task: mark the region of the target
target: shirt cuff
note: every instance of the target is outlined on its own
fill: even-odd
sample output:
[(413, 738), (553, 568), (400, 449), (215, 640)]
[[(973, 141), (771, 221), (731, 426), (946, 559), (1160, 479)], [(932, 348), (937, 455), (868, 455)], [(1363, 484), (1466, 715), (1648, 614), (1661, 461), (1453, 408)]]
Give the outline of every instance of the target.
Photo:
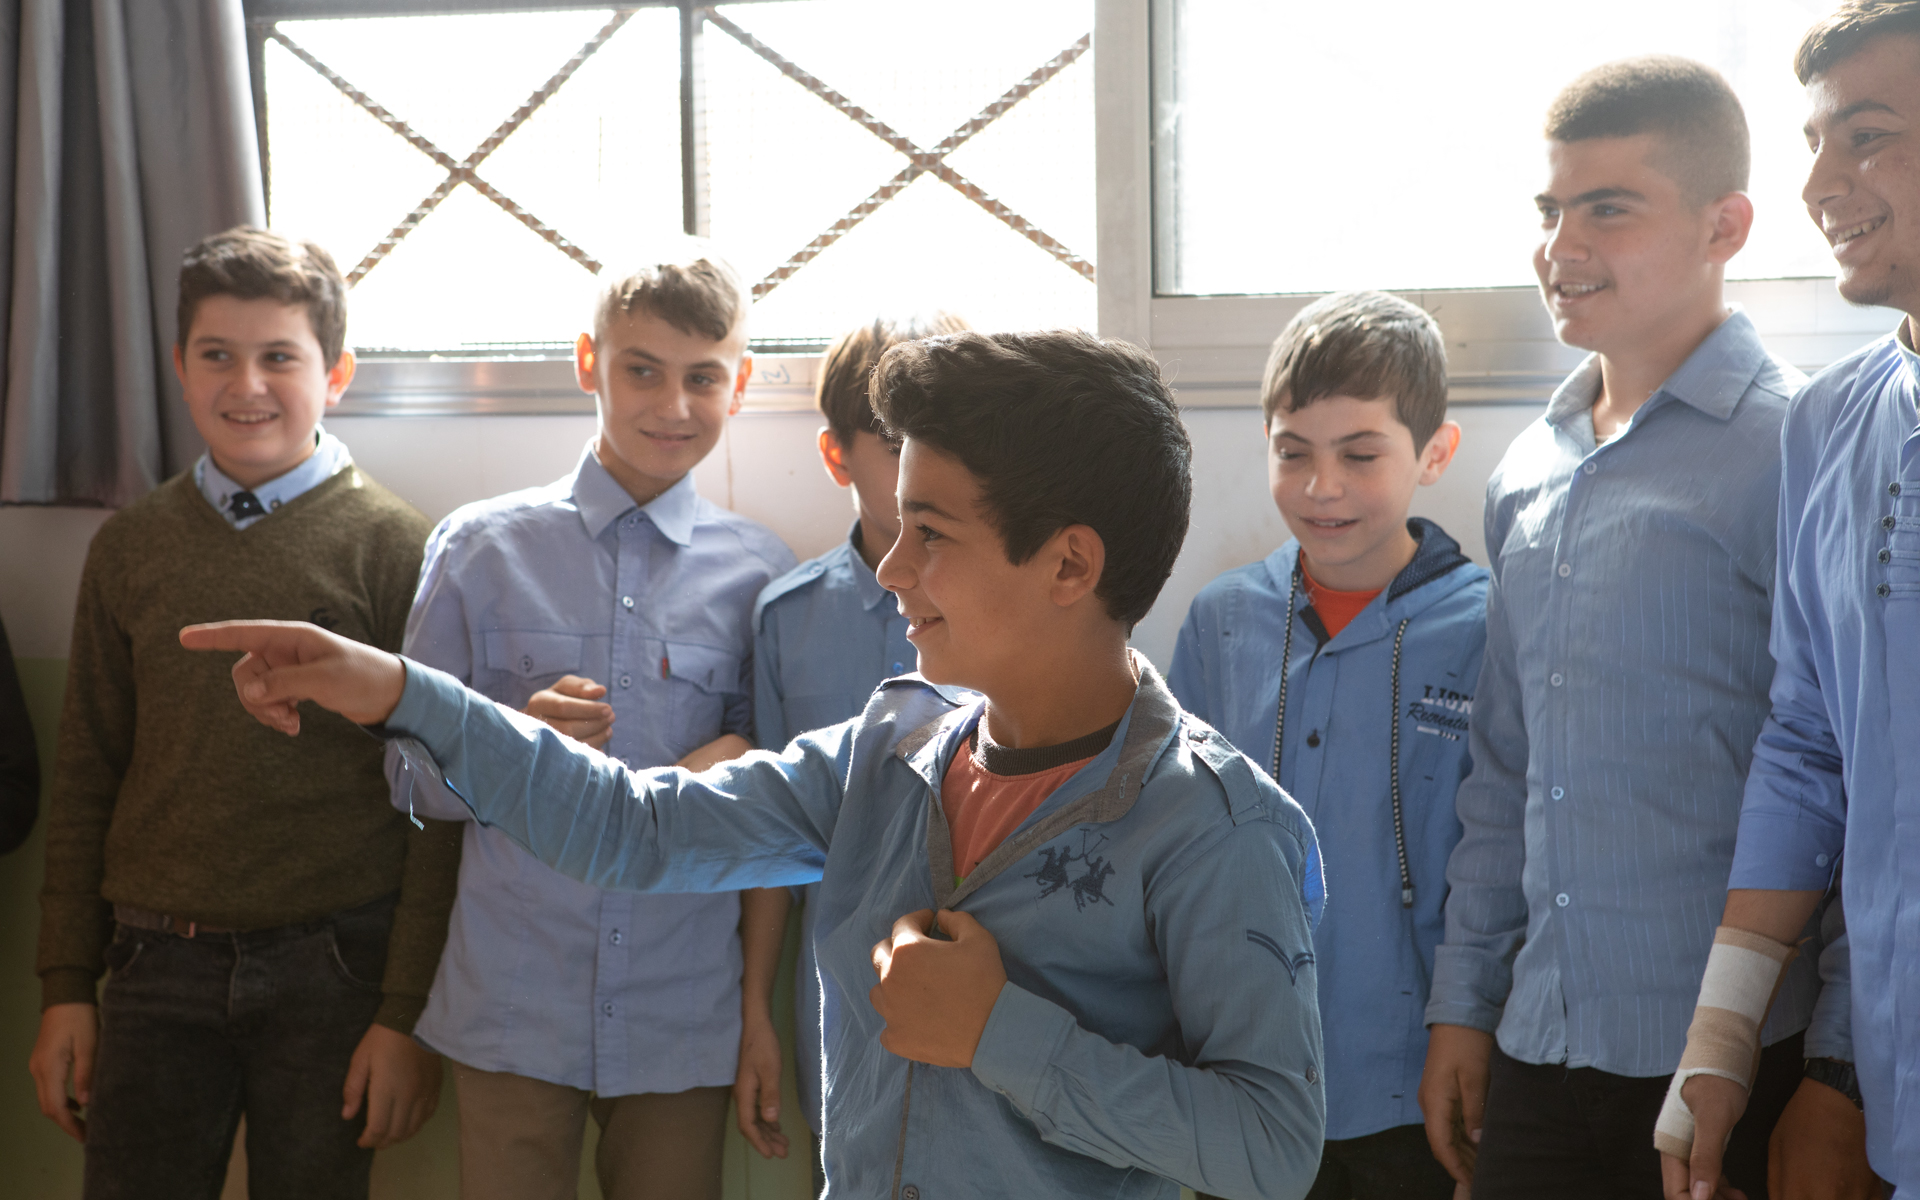
[(97, 975), (82, 968), (56, 968), (45, 971), (41, 976), (43, 1009), (57, 1004), (72, 1003), (97, 1004)]
[(1487, 953), (1468, 946), (1443, 945), (1436, 948), (1434, 971), (1423, 1019), (1426, 1025), (1443, 1024), (1463, 1026), (1491, 1034), (1496, 1032), (1504, 1009), (1504, 998), (1511, 985), (1511, 973), (1504, 965), (1491, 961)]
[(1047, 1071), (1060, 1044), (1077, 1025), (1068, 1011), (1009, 982), (1003, 985), (974, 1053), (971, 1069), (976, 1078), (992, 1090), (1010, 1100), (1023, 1114), (1036, 1111)]
[(1844, 844), (1844, 827), (1785, 813), (1747, 811), (1740, 818), (1735, 854), (1728, 889), (1787, 890), (1825, 890), (1830, 888)]

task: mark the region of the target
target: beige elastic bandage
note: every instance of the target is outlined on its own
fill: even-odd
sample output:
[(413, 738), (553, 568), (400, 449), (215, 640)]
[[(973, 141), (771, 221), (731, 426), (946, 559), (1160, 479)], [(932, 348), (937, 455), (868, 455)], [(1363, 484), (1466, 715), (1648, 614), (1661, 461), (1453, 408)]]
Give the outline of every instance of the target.
[(1680, 1094), (1683, 1087), (1694, 1075), (1713, 1075), (1732, 1080), (1750, 1091), (1760, 1056), (1760, 1027), (1797, 949), (1749, 931), (1723, 926), (1717, 928), (1679, 1069), (1675, 1072), (1655, 1127), (1654, 1144), (1658, 1152), (1685, 1160), (1691, 1157), (1695, 1127), (1694, 1116)]

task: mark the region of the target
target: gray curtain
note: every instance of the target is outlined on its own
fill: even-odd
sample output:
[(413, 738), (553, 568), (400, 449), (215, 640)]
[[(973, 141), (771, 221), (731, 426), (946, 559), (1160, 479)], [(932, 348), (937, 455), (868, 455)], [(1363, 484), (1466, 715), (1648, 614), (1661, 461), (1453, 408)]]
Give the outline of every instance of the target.
[(191, 463), (203, 447), (180, 400), (171, 362), (178, 265), (184, 249), (208, 234), (242, 223), (266, 224), (241, 0), (0, 0), (0, 381), (0, 503), (125, 505)]

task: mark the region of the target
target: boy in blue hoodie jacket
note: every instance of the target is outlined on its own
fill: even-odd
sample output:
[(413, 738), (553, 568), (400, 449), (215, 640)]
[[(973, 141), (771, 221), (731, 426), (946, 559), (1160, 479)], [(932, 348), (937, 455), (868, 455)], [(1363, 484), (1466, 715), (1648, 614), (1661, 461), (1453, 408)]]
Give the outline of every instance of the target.
[(1461, 429), (1446, 418), (1445, 357), (1439, 330), (1424, 310), (1383, 292), (1327, 296), (1301, 311), (1275, 341), (1262, 392), (1272, 495), (1294, 538), (1264, 560), (1221, 575), (1196, 596), (1180, 635), (1169, 681), (1176, 698), (1263, 766), (1308, 813), (1320, 839), (1333, 899), (1314, 939), (1327, 1061), (1328, 1141), (1310, 1200), (1452, 1196), (1453, 1180), (1431, 1155), (1416, 1098), (1428, 1040), (1423, 1018), (1436, 945), (1443, 940), (1447, 857), (1462, 834), (1452, 799), (1468, 770), (1467, 725), (1484, 643), (1487, 571), (1472, 564), (1437, 524), (1407, 515), (1416, 487), (1437, 482), (1453, 458)]
[[(1075, 332), (950, 335), (894, 346), (875, 369), (874, 407), (902, 444), (898, 490), (904, 530), (876, 573), (908, 618), (921, 674), (887, 681), (858, 719), (799, 736), (779, 756), (761, 750), (697, 775), (672, 767), (637, 772), (463, 687), (450, 676), (296, 623), (240, 622), (183, 630), (189, 649), (248, 651), (234, 668), (241, 701), (266, 725), (297, 734), (304, 699), (398, 739), (410, 768), (451, 785), (478, 817), (559, 870), (594, 886), (680, 892), (821, 883), (813, 934), (822, 983), (827, 1197), (1028, 1197), (1174, 1200), (1179, 1183), (1241, 1200), (1301, 1197), (1317, 1171), (1324, 1117), (1312, 931), (1320, 907), (1319, 854), (1305, 814), (1221, 736), (1182, 712), (1150, 664), (1125, 643), (1167, 579), (1185, 533), (1191, 497), (1190, 444), (1157, 364), (1141, 349)], [(985, 693), (962, 703), (955, 685)]]

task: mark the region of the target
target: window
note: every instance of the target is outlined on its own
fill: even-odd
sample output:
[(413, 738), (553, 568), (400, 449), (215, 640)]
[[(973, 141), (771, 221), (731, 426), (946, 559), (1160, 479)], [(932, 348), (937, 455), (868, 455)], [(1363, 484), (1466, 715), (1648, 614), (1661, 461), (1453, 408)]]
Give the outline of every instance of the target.
[(1551, 98), (1584, 68), (1639, 53), (1677, 53), (1709, 63), (1724, 73), (1742, 98), (1753, 137), (1754, 234), (1730, 270), (1736, 279), (1832, 275), (1827, 247), (1806, 217), (1799, 196), (1809, 158), (1801, 130), (1806, 102), (1790, 67), (1794, 48), (1810, 23), (1831, 6), (1823, 0), (1620, 0), (1601, 8), (1541, 5), (1523, 0), (1375, 0), (1362, 23), (1351, 8), (1301, 0), (1154, 0), (1155, 292), (1160, 295), (1304, 293), (1373, 285), (1399, 290), (1530, 285), (1538, 222), (1531, 199), (1543, 180), (1541, 125)]
[(593, 270), (643, 254), (648, 243), (681, 230), (710, 234), (756, 287), (752, 332), (761, 348), (811, 348), (883, 308), (947, 307), (990, 329), (1095, 323), (1092, 0), (980, 0), (964, 7), (871, 0), (812, 0), (685, 6), (371, 16), (357, 0), (266, 0), (250, 5), (264, 101), (271, 220), (278, 229), (326, 244), (352, 279), (350, 342), (366, 351), (459, 358), (548, 357), (562, 353), (581, 326)]

